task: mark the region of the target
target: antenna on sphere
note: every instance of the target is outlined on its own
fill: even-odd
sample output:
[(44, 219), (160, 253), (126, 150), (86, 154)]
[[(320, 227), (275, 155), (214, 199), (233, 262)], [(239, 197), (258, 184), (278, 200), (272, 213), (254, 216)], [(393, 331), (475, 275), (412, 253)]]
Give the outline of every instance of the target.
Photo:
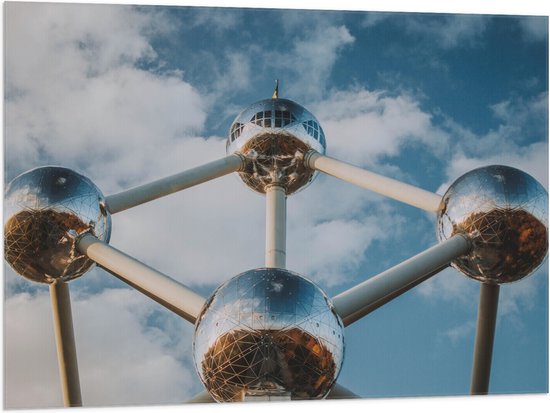
[(275, 89), (272, 96), (272, 99), (277, 99), (279, 98), (278, 94), (279, 84), (279, 79), (276, 79), (276, 84)]

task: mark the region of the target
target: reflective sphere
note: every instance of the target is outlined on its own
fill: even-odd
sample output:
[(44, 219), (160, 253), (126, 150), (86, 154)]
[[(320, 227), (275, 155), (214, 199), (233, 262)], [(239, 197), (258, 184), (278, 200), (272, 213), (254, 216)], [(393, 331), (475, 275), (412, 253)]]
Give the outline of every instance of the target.
[(480, 281), (490, 283), (505, 283), (518, 280), (532, 273), (542, 262), (548, 250), (548, 203), (546, 190), (531, 176), (517, 169), (504, 166), (489, 166), (474, 170), (464, 175), (451, 185), (443, 198), (438, 219), (438, 238), (444, 240), (457, 233), (467, 233), (472, 240), (472, 248), (469, 254), (455, 260), (452, 265), (468, 276)]
[(343, 325), (326, 295), (315, 284), (296, 274), (283, 269), (261, 268), (242, 273), (219, 287), (208, 300), (197, 320), (194, 341), (194, 358), (196, 367), (203, 383), (216, 401), (238, 401), (250, 396), (286, 396), (295, 399), (322, 398), (327, 395), (338, 376), (343, 360), (344, 346)]
[(33, 281), (48, 283), (58, 280), (66, 281), (81, 276), (93, 265), (92, 261), (76, 250), (76, 238), (82, 233), (90, 233), (108, 243), (111, 225), (110, 216), (104, 207), (104, 197), (98, 188), (87, 178), (69, 169), (61, 167), (48, 166), (34, 169), (20, 175), (10, 182), (5, 193), (5, 222), (4, 227), (5, 259), (17, 273)]
[(291, 194), (305, 187), (312, 181), (315, 171), (305, 166), (303, 156), (310, 148), (325, 154), (326, 144), (324, 133), (317, 119), (307, 110), (298, 104), (288, 99), (273, 98), (256, 102), (241, 112), (236, 118), (230, 128), (226, 149), (228, 154), (239, 152), (246, 156), (249, 162), (244, 171), (238, 172), (245, 185), (256, 191), (264, 194), (268, 185), (276, 183), (285, 187), (287, 194)]

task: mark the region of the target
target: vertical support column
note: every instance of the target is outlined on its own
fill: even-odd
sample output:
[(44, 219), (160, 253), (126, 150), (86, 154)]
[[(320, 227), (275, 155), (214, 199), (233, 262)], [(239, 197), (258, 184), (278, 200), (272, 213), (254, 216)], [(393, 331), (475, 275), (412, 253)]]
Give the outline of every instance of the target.
[(266, 246), (265, 263), (266, 267), (275, 268), (286, 268), (286, 192), (285, 188), (277, 184), (271, 184), (266, 189)]
[(479, 303), (475, 342), (471, 384), (471, 395), (488, 395), (492, 359), (499, 295), (499, 285), (481, 283)]
[(58, 359), (60, 378), (63, 395), (63, 399), (65, 407), (77, 407), (82, 406), (82, 404), (76, 350), (73, 327), (69, 288), (68, 283), (57, 281), (50, 285), (50, 293)]

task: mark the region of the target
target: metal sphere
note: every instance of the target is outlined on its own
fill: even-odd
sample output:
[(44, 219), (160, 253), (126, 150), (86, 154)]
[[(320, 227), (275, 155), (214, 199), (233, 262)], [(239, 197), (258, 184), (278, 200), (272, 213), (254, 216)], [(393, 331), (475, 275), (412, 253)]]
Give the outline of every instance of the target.
[(18, 274), (36, 282), (51, 283), (57, 280), (66, 281), (79, 277), (89, 270), (94, 263), (76, 249), (76, 239), (80, 234), (90, 233), (107, 243), (110, 237), (111, 222), (110, 217), (104, 206), (104, 197), (98, 188), (87, 178), (67, 168), (51, 166), (34, 169), (19, 175), (8, 184), (5, 195), (5, 210), (4, 241), (5, 259)]
[(194, 356), (195, 364), (202, 382), (216, 401), (240, 401), (247, 397), (261, 396), (268, 397), (290, 397), (294, 399), (322, 398), (326, 396), (337, 379), (343, 361), (344, 347), (343, 324), (327, 297), (319, 287), (302, 277), (287, 270), (272, 268), (261, 268), (248, 271), (236, 276), (218, 288), (208, 300), (196, 322), (194, 342)]
[(472, 249), (468, 254), (453, 261), (452, 265), (460, 271), (472, 278), (487, 283), (504, 283), (516, 281), (532, 273), (542, 262), (548, 250), (548, 196), (544, 188), (531, 176), (515, 168), (504, 166), (488, 166), (468, 172), (453, 183), (443, 197), (438, 219), (438, 238), (444, 240), (457, 233), (465, 233), (472, 239)]
[(308, 110), (291, 100), (278, 98), (273, 98), (256, 102), (241, 112), (231, 125), (226, 147), (227, 154), (239, 152), (246, 156), (249, 162), (245, 170), (238, 173), (244, 183), (253, 190), (264, 194), (268, 186), (275, 183), (284, 187), (288, 195), (306, 187), (313, 179), (315, 172), (304, 164), (303, 157), (308, 150), (313, 149), (324, 155), (326, 148), (326, 143), (324, 133), (317, 119)]

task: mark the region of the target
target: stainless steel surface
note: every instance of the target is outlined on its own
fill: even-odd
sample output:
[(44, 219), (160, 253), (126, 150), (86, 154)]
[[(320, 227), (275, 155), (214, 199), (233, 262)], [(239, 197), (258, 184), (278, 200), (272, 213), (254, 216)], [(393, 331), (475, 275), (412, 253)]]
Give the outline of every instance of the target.
[(55, 166), (47, 166), (28, 171), (15, 178), (8, 185), (5, 192), (4, 239), (5, 259), (17, 273), (31, 280), (44, 283), (50, 283), (56, 280), (67, 281), (81, 276), (92, 267), (94, 262), (76, 250), (76, 240), (79, 235), (88, 233), (108, 243), (111, 229), (111, 218), (104, 205), (104, 198), (100, 190), (87, 178), (69, 169)]
[(460, 271), (472, 278), (487, 283), (506, 283), (518, 280), (532, 273), (544, 261), (548, 248), (548, 195), (543, 187), (531, 176), (517, 169), (505, 166), (494, 165), (473, 170), (465, 174), (454, 182), (443, 197), (438, 218), (438, 236), (440, 240), (445, 240), (458, 233), (466, 233), (473, 243), (470, 253), (453, 261), (452, 265)]
[(326, 295), (315, 285), (301, 276), (282, 269), (261, 268), (242, 273), (220, 286), (208, 300), (196, 324), (194, 342), (194, 358), (196, 367), (202, 382), (217, 401), (233, 401), (244, 400), (246, 396), (284, 396), (289, 394), (294, 399), (323, 398), (328, 394), (338, 375), (343, 361), (344, 349), (343, 325)]
[(239, 172), (240, 177), (247, 186), (260, 193), (265, 193), (265, 188), (276, 180), (284, 186), (288, 195), (304, 188), (313, 180), (315, 171), (307, 167), (304, 162), (303, 157), (308, 150), (313, 149), (320, 153), (325, 154), (326, 144), (324, 133), (317, 119), (308, 110), (291, 100), (279, 98), (273, 98), (256, 102), (241, 112), (236, 118), (230, 128), (226, 149), (228, 155), (237, 152), (246, 156), (248, 162), (245, 170)]

